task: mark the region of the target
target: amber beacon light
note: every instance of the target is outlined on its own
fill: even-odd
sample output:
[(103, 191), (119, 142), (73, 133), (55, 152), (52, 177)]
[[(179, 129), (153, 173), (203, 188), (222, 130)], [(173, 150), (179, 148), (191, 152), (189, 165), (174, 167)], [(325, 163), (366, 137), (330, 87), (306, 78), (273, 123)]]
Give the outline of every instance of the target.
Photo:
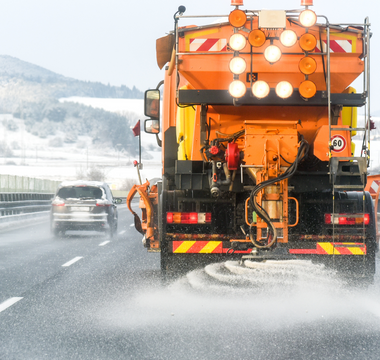
[(243, 5), (243, 0), (231, 0), (231, 6), (243, 6), (244, 4)]
[(313, 0), (301, 0), (301, 6), (313, 6)]

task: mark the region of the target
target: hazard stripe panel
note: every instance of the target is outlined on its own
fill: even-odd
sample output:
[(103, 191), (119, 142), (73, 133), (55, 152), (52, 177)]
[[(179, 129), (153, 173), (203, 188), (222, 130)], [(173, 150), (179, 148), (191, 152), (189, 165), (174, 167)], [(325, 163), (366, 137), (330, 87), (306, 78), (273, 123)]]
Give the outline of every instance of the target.
[(372, 183), (370, 188), (369, 191), (372, 194), (377, 194), (378, 188), (379, 188), (380, 180), (374, 180)]
[(223, 248), (222, 241), (172, 241), (172, 247), (173, 253), (197, 253), (210, 254), (223, 253)]
[[(354, 52), (353, 49), (352, 40), (331, 40), (330, 43), (330, 52), (335, 53), (350, 53)], [(328, 41), (324, 40), (322, 42), (323, 52), (327, 52), (327, 42)], [(321, 52), (320, 46), (319, 43), (316, 47), (315, 52)]]
[(342, 243), (322, 242), (318, 242), (316, 248), (317, 249), (290, 249), (288, 253), (295, 254), (306, 254), (327, 255), (366, 255), (366, 245), (362, 243)]
[(207, 39), (193, 38), (195, 39), (190, 39), (190, 51), (193, 52), (211, 52), (226, 51), (227, 49), (227, 39), (217, 39), (213, 38)]

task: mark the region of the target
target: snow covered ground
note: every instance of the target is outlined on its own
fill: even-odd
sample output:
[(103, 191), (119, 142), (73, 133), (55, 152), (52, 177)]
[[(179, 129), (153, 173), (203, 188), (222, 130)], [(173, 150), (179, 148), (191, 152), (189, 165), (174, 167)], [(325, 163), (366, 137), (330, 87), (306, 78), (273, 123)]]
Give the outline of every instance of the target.
[[(113, 149), (99, 148), (93, 145), (90, 137), (81, 136), (75, 144), (68, 144), (64, 143), (62, 147), (53, 147), (49, 146), (50, 137), (42, 139), (27, 132), (22, 120), (13, 118), (18, 127), (18, 131), (8, 131), (3, 124), (3, 120), (12, 119), (12, 115), (0, 115), (0, 140), (0, 144), (11, 148), (12, 156), (0, 157), (0, 174), (24, 176), (54, 180), (74, 180), (92, 168), (100, 168), (106, 176), (106, 180), (114, 190), (119, 190), (123, 185), (126, 179), (137, 180), (137, 172), (133, 165), (134, 158), (130, 157), (127, 153)], [(128, 114), (131, 119), (136, 121), (145, 119), (143, 112), (143, 100), (137, 99), (114, 99), (73, 97), (64, 99), (60, 101), (72, 101), (122, 114)], [(145, 134), (142, 130), (141, 135), (142, 144), (147, 148), (157, 149), (155, 151), (147, 151), (148, 160), (142, 157), (143, 169), (141, 173), (142, 179), (160, 177), (161, 171), (161, 158), (154, 135)]]

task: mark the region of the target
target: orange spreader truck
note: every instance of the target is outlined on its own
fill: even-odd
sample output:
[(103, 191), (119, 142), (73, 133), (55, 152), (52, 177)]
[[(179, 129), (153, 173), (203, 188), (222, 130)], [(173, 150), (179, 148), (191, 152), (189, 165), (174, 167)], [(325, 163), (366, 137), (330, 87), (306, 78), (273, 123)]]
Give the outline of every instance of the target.
[[(370, 26), (368, 18), (357, 24), (331, 24), (326, 16), (314, 13), (312, 0), (301, 0), (301, 10), (245, 10), (242, 0), (231, 0), (232, 11), (223, 17), (211, 14), (208, 25), (179, 26), (182, 19), (205, 22), (205, 16), (187, 16), (182, 5), (174, 15), (174, 31), (157, 41), (157, 61), (160, 68), (165, 68), (164, 81), (145, 93), (145, 132), (156, 134), (158, 144), (162, 149), (162, 180), (155, 184), (147, 183), (133, 186), (126, 202), (135, 217), (136, 229), (144, 235), (144, 243), (148, 250), (161, 252), (161, 265), (164, 272), (182, 265), (240, 258), (261, 261), (268, 259), (309, 258), (338, 267), (349, 274), (372, 281), (375, 271), (375, 254), (378, 249), (376, 237), (376, 217), (371, 196), (365, 189), (370, 158), (370, 131), (373, 126), (370, 117)], [(140, 196), (141, 219), (131, 207), (131, 200), (137, 192)], [(351, 85), (359, 77), (364, 90), (358, 93)], [(357, 108), (362, 108), (363, 115), (358, 123)]]

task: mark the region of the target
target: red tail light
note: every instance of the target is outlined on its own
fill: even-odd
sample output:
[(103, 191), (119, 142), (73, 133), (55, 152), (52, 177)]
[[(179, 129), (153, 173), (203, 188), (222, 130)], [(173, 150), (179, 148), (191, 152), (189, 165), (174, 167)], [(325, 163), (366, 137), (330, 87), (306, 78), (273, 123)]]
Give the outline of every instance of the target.
[[(358, 225), (363, 224), (363, 219), (365, 225), (368, 225), (370, 221), (370, 217), (369, 214), (364, 214), (364, 219), (362, 214), (336, 214), (334, 217), (334, 223), (337, 225)], [(332, 214), (325, 214), (325, 224), (332, 224), (332, 218), (333, 218)]]
[(199, 213), (193, 212), (189, 213), (185, 212), (168, 212), (166, 217), (167, 223), (172, 224), (204, 224), (211, 223), (211, 213)]
[(96, 202), (96, 206), (103, 206), (107, 207), (111, 206), (111, 204), (103, 200), (97, 200)]
[(65, 202), (61, 200), (55, 200), (52, 202), (52, 206), (65, 206)]

